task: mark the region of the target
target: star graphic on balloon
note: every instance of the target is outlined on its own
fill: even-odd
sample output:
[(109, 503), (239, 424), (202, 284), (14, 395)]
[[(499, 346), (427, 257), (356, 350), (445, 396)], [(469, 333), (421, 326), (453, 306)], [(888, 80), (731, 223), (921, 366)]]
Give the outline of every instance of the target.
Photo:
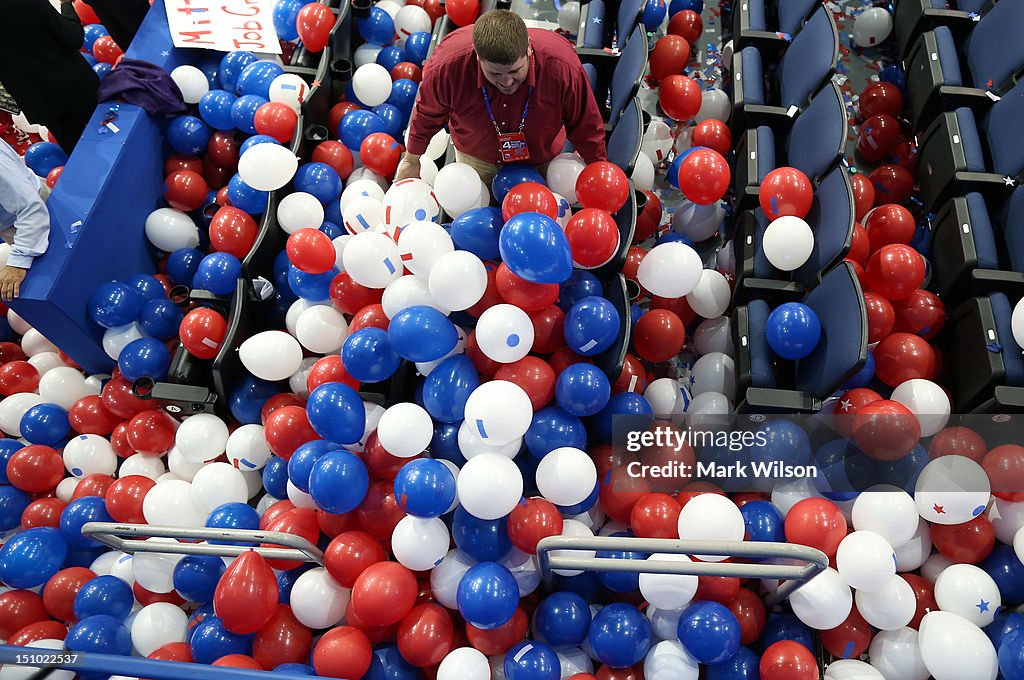
[(844, 399), (840, 402), (840, 406), (841, 410), (845, 411), (849, 411), (852, 407), (852, 401)]
[(979, 608), (980, 612), (988, 612), (990, 603), (982, 599), (981, 598), (979, 602), (976, 606)]
[(940, 505), (936, 504), (933, 504), (933, 509), (936, 514), (945, 514), (944, 507)]

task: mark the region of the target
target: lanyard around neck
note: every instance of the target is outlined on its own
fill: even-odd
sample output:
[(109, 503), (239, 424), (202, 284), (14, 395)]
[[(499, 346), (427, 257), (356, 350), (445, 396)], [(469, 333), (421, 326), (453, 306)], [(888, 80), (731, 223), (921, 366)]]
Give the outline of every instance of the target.
[[(492, 123), (499, 137), (503, 134), (498, 125), (494, 116), (486, 85), (481, 88), (483, 95), (486, 107)], [(519, 128), (519, 133), (522, 133), (525, 127), (525, 121), (527, 117), (530, 97), (532, 93), (533, 87), (529, 85), (528, 89), (526, 101), (524, 105)]]

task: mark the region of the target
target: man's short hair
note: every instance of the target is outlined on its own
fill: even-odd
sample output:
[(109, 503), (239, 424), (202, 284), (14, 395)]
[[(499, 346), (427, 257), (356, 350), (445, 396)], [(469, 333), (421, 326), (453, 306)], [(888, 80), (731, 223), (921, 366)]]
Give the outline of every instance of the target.
[(509, 66), (528, 54), (529, 46), (529, 38), (526, 25), (522, 18), (513, 12), (505, 10), (493, 10), (485, 13), (475, 22), (473, 30), (473, 45), (480, 60)]

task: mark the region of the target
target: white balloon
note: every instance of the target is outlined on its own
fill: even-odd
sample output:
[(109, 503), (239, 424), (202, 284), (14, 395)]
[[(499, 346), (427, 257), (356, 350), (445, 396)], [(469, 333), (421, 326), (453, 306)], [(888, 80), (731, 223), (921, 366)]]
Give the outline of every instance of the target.
[(118, 458), (109, 440), (101, 436), (93, 434), (75, 436), (65, 445), (62, 456), (65, 467), (73, 476), (82, 478), (94, 474), (113, 475), (117, 469)]
[(647, 680), (697, 680), (700, 674), (698, 660), (677, 640), (665, 640), (652, 647), (646, 655), (643, 666), (643, 677)]
[(893, 17), (886, 9), (879, 7), (872, 7), (859, 14), (854, 21), (853, 34), (853, 40), (859, 47), (871, 47), (878, 46), (888, 38), (893, 28)]
[(735, 253), (735, 249), (733, 240), (727, 240), (716, 254), (716, 260), (718, 269), (730, 275), (735, 275), (736, 268)]
[(117, 361), (121, 352), (128, 344), (137, 339), (144, 337), (142, 330), (138, 323), (132, 321), (132, 323), (108, 329), (103, 333), (102, 344), (105, 352), (112, 360)]
[(921, 576), (933, 583), (937, 580), (938, 576), (949, 566), (953, 564), (951, 560), (938, 552), (935, 552), (927, 559), (920, 569)]
[(883, 630), (898, 630), (909, 624), (913, 618), (916, 610), (916, 600), (912, 586), (902, 576), (894, 575), (886, 585), (875, 591), (858, 590), (855, 595), (855, 601), (858, 611), (871, 626)]
[(678, 415), (685, 412), (691, 401), (690, 395), (686, 389), (678, 380), (671, 378), (659, 378), (650, 383), (644, 393), (644, 397), (650, 404), (655, 414)]
[(678, 622), (684, 610), (685, 609), (661, 609), (649, 604), (645, 613), (652, 626), (652, 632), (657, 639), (664, 640), (678, 640)]
[[(29, 356), (28, 363), (35, 367), (41, 378), (56, 368), (67, 367), (56, 351), (44, 351)], [(34, 330), (29, 332), (35, 332)]]
[(469, 460), (462, 469), (457, 482), (457, 493), (459, 501), (465, 510), (475, 517), (486, 520), (494, 520), (509, 514), (522, 499), (523, 483), (522, 474), (514, 462), (508, 458), (497, 454), (486, 453)]
[[(698, 585), (698, 577), (694, 575), (684, 575), (641, 573), (639, 577), (639, 588), (641, 593), (651, 606), (669, 612), (680, 610), (691, 602), (696, 592)], [(687, 555), (681, 554), (653, 553), (646, 559), (651, 562), (671, 562), (690, 563), (691, 559)]]
[(146, 495), (143, 502), (143, 514), (148, 524), (196, 528), (204, 526), (208, 511), (201, 506), (192, 493), (192, 484), (182, 480), (171, 480), (159, 484), (151, 489)]
[(441, 129), (432, 137), (424, 154), (425, 157), (437, 161), (446, 151), (450, 140), (450, 136), (446, 130)]
[(178, 87), (186, 104), (197, 104), (210, 89), (209, 81), (203, 72), (195, 66), (187, 65), (182, 65), (173, 69), (169, 75)]
[(460, 424), (457, 436), (459, 449), (465, 459), (469, 460), (479, 455), (487, 453), (497, 454), (513, 460), (522, 449), (522, 438), (516, 438), (504, 445), (493, 445), (486, 442), (477, 434), (472, 426), (465, 421)]
[(147, 456), (140, 454), (135, 454), (130, 456), (122, 462), (118, 472), (118, 478), (122, 478), (130, 476), (143, 476), (155, 480), (165, 473), (166, 469), (163, 462), (159, 457)]
[[(185, 556), (180, 554), (148, 552), (137, 552), (131, 561), (132, 573), (136, 582), (145, 589), (155, 593), (170, 593), (173, 589), (173, 571), (176, 565)], [(146, 539), (146, 543), (167, 545), (178, 543), (174, 539), (153, 537)], [(147, 501), (159, 490), (173, 484), (169, 483), (153, 488), (146, 497)]]
[(910, 379), (898, 385), (889, 398), (906, 406), (916, 417), (920, 425), (922, 437), (932, 436), (944, 428), (949, 418), (951, 408), (949, 398), (944, 390), (932, 381), (923, 379)]
[(984, 511), (988, 505), (991, 488), (989, 478), (980, 464), (965, 456), (947, 455), (935, 459), (928, 463), (921, 472), (915, 486), (914, 498), (920, 515), (929, 522), (947, 525), (959, 524), (970, 520)]
[(449, 609), (457, 609), (457, 592), (458, 586), (463, 576), (476, 561), (471, 557), (457, 549), (451, 549), (438, 565), (431, 570), (430, 577), (431, 590), (436, 600), (445, 607)]
[(212, 414), (197, 414), (186, 419), (178, 428), (175, 434), (175, 445), (183, 456), (193, 462), (203, 462), (211, 460), (225, 452), (229, 434), (227, 426), (220, 418)]
[(374, 196), (367, 196), (357, 195), (350, 199), (346, 208), (342, 211), (343, 225), (351, 236), (366, 231), (383, 231), (384, 207), (381, 199)]
[(434, 183), (434, 193), (439, 204), (450, 214), (456, 213), (460, 214), (476, 206), (478, 196), (466, 188), (477, 186), (480, 181), (479, 174), (470, 165), (459, 162), (454, 162), (446, 165), (438, 170)]
[(852, 513), (853, 525), (856, 530), (865, 530), (874, 532), (882, 536), (894, 548), (898, 548), (910, 540), (918, 530), (919, 516), (913, 498), (903, 490), (893, 485), (877, 485), (858, 495), (854, 502)]
[(714, 352), (720, 352), (731, 356), (734, 351), (731, 333), (731, 319), (725, 315), (719, 317), (706, 319), (699, 324), (693, 336), (694, 345), (698, 353), (702, 355)]
[[(584, 538), (592, 538), (594, 533), (591, 529), (579, 521), (570, 519), (564, 519), (561, 536), (567, 537)], [(554, 550), (549, 553), (552, 559), (559, 557), (566, 557), (588, 559), (594, 558), (597, 551), (589, 550), (581, 550), (573, 549), (571, 550)], [(574, 576), (584, 573), (580, 570), (568, 569), (553, 569), (553, 573), (565, 576)]]
[(458, 250), (441, 255), (435, 262), (430, 272), (428, 283), (429, 294), (437, 304), (448, 310), (459, 311), (467, 309), (477, 303), (486, 292), (487, 274), (484, 264), (474, 253)]
[(441, 662), (437, 670), (437, 680), (490, 680), (490, 666), (485, 655), (472, 647), (460, 647), (449, 652)]
[(731, 114), (731, 102), (729, 97), (723, 90), (716, 88), (702, 91), (702, 101), (701, 106), (694, 120), (697, 124), (708, 120), (718, 120), (724, 122), (728, 122)]
[(1024, 527), (1023, 529), (1018, 530), (1014, 538), (1012, 543), (1015, 553), (1020, 561), (1024, 563)]
[(296, 507), (312, 509), (317, 509), (317, 505), (310, 494), (302, 491), (289, 480), (286, 485), (287, 497)]
[(782, 271), (794, 271), (807, 262), (813, 252), (814, 236), (810, 226), (801, 218), (794, 216), (782, 216), (772, 221), (766, 229), (762, 241), (762, 248), (765, 256), (774, 267)]
[(655, 178), (655, 168), (649, 157), (642, 153), (638, 155), (633, 171), (630, 176), (635, 189), (639, 191), (652, 191), (654, 186)]
[(39, 395), (49, 403), (54, 403), (68, 410), (80, 399), (93, 394), (93, 390), (85, 384), (85, 378), (79, 370), (66, 366), (59, 366), (49, 370), (42, 374), (39, 382)]
[(707, 205), (700, 205), (684, 200), (673, 214), (671, 223), (674, 231), (686, 236), (696, 243), (705, 241), (715, 235), (723, 224), (725, 217), (725, 212), (721, 202), (717, 202)]
[(586, 500), (594, 490), (597, 483), (597, 471), (593, 459), (584, 451), (570, 447), (559, 447), (548, 453), (539, 463), (536, 476), (539, 491), (550, 502), (559, 506), (574, 506)]
[[(254, 189), (262, 191), (274, 191), (283, 187), (293, 178), (298, 166), (298, 159), (292, 151), (282, 145), (268, 143), (252, 145), (240, 157), (238, 163), (238, 174), (245, 183)], [(288, 77), (284, 75), (278, 78)]]
[(510, 571), (516, 580), (519, 589), (520, 597), (526, 597), (536, 590), (542, 580), (536, 557), (514, 547), (499, 563)]
[(386, 192), (383, 202), (385, 209), (385, 227), (389, 235), (397, 236), (397, 230), (417, 221), (436, 221), (440, 213), (440, 205), (437, 200), (430, 185), (421, 179), (409, 178), (394, 183)]
[[(57, 347), (42, 334), (38, 329), (32, 328), (25, 333), (21, 341), (22, 350), (30, 357), (44, 353), (51, 353), (55, 355), (59, 351)], [(40, 371), (41, 374), (46, 371)]]
[(524, 389), (512, 382), (501, 380), (493, 380), (475, 388), (468, 398), (465, 407), (465, 419), (485, 442), (500, 446), (525, 435), (531, 423), (533, 415), (532, 403)]
[(410, 458), (421, 454), (429, 445), (433, 435), (433, 421), (425, 409), (415, 403), (403, 402), (394, 405), (386, 409), (380, 419), (377, 426), (378, 441), (387, 452), (398, 458)]
[(300, 575), (293, 585), (290, 598), (290, 604), (293, 613), (299, 622), (311, 628), (320, 629), (332, 627), (344, 621), (346, 611), (350, 598), (350, 591), (335, 581), (323, 567), (316, 567)]
[(1011, 317), (1011, 330), (1013, 338), (1019, 348), (1024, 348), (1024, 299), (1020, 299), (1014, 307)]
[(111, 569), (119, 557), (125, 554), (118, 551), (110, 551), (101, 553), (90, 565), (89, 569), (94, 572), (97, 576), (110, 575)]
[(865, 662), (855, 659), (842, 659), (830, 663), (826, 668), (824, 676), (824, 680), (887, 680), (874, 668)]
[(1024, 525), (1024, 503), (1014, 503), (993, 497), (991, 506), (987, 515), (993, 526), (997, 540), (1007, 544), (1011, 544), (1015, 536)]
[(724, 353), (712, 352), (699, 358), (691, 370), (693, 381), (691, 387), (691, 394), (696, 397), (706, 392), (711, 392), (723, 394), (727, 396), (734, 394), (735, 390), (735, 366), (732, 357)]
[(896, 573), (896, 558), (891, 545), (879, 534), (869, 531), (854, 531), (840, 542), (835, 559), (837, 569), (843, 580), (853, 588), (865, 590), (877, 590), (888, 584)]
[(402, 276), (404, 271), (397, 244), (386, 234), (367, 231), (356, 234), (346, 245), (343, 255), (345, 269), (355, 282), (368, 288), (381, 289), (385, 288), (393, 281)]
[(287, 379), (300, 367), (302, 360), (302, 350), (297, 340), (283, 331), (264, 331), (245, 340), (239, 348), (239, 358), (245, 368), (256, 377), (266, 380), (275, 381)]
[(686, 244), (675, 242), (670, 242), (656, 246), (648, 252), (639, 265), (637, 275), (640, 285), (655, 295), (670, 298), (680, 298), (692, 292), (699, 282), (703, 272), (703, 263), (695, 250)]
[(931, 554), (932, 546), (930, 535), (930, 525), (924, 520), (918, 517), (918, 527), (910, 540), (895, 549), (897, 564), (897, 571), (902, 573), (915, 570), (921, 567)]
[(438, 565), (447, 554), (450, 541), (450, 534), (443, 520), (439, 518), (422, 518), (408, 515), (399, 521), (392, 533), (391, 539), (392, 551), (397, 561), (412, 571), (426, 571)]
[(667, 159), (673, 145), (673, 137), (671, 127), (663, 121), (655, 120), (650, 123), (642, 138), (641, 145), (641, 152), (649, 158), (655, 166)]
[(725, 416), (731, 413), (730, 397), (718, 392), (703, 392), (692, 396), (687, 412), (689, 424), (693, 427), (708, 423), (721, 423), (721, 416)]
[(383, 66), (375, 63), (368, 63), (358, 67), (352, 77), (352, 85), (354, 93), (357, 99), (368, 107), (374, 107), (386, 102), (391, 93), (392, 81), (390, 74)]
[(8, 309), (7, 314), (7, 320), (14, 332), (19, 335), (23, 335), (33, 327), (12, 309)]
[(119, 551), (114, 551), (117, 556), (110, 568), (110, 574), (122, 580), (129, 585), (134, 585), (135, 581), (134, 572), (134, 561), (133, 556)]
[(348, 325), (341, 313), (332, 307), (324, 305), (316, 305), (304, 311), (296, 321), (296, 337), (300, 344), (311, 352), (318, 354), (331, 354), (339, 351), (348, 335)]
[(730, 284), (720, 272), (710, 269), (704, 269), (697, 286), (685, 297), (690, 306), (698, 315), (707, 319), (719, 317), (728, 309), (732, 294)]
[(302, 78), (295, 74), (282, 74), (272, 80), (269, 89), (269, 101), (274, 102), (284, 103), (297, 114), (301, 113), (302, 105), (310, 94), (310, 88)]
[(403, 309), (414, 306), (427, 306), (432, 307), (447, 314), (449, 310), (444, 309), (436, 303), (429, 291), (426, 278), (409, 274), (401, 277), (393, 281), (385, 288), (381, 302), (385, 315), (390, 319)]
[(578, 34), (580, 27), (580, 16), (581, 12), (580, 3), (575, 0), (569, 2), (563, 3), (558, 11), (557, 20), (560, 29), (565, 32), (574, 36)]
[(24, 392), (10, 395), (0, 401), (0, 430), (13, 437), (21, 437), (20, 423), (22, 418), (27, 411), (34, 406), (43, 403), (42, 397), (34, 393)]
[(133, 647), (140, 656), (147, 656), (166, 644), (185, 642), (188, 638), (188, 617), (183, 610), (173, 604), (165, 602), (158, 602), (143, 607), (134, 617), (131, 626), (131, 638)]
[(935, 581), (934, 592), (936, 602), (941, 610), (953, 613), (963, 617), (978, 627), (984, 627), (991, 623), (1001, 606), (1001, 594), (997, 585), (990, 575), (979, 567), (969, 564), (952, 564), (944, 569)]
[[(742, 515), (738, 507), (730, 499), (714, 494), (701, 494), (692, 499), (683, 508), (676, 523), (680, 539), (687, 540), (742, 541), (745, 533), (745, 527)], [(703, 555), (694, 555), (700, 560), (710, 562), (722, 562), (729, 556)]]
[(917, 631), (908, 627), (893, 631), (880, 631), (873, 637), (868, 650), (871, 665), (882, 673), (886, 680), (927, 680), (929, 673), (921, 657)]
[(342, 193), (340, 199), (340, 207), (343, 214), (350, 208), (351, 202), (359, 198), (372, 198), (379, 202), (383, 201), (385, 194), (384, 188), (371, 179), (354, 179), (350, 176)]
[(150, 243), (159, 250), (166, 252), (171, 252), (183, 248), (193, 248), (199, 245), (200, 240), (198, 228), (188, 214), (172, 208), (158, 208), (149, 214), (146, 219), (144, 228), (146, 236)]
[(481, 352), (491, 360), (501, 363), (513, 363), (525, 357), (531, 351), (535, 338), (535, 330), (532, 321), (527, 313), (518, 307), (510, 304), (497, 304), (484, 311), (479, 317), (476, 328), (476, 339)]
[(849, 587), (836, 570), (827, 568), (790, 595), (790, 602), (793, 612), (803, 623), (817, 630), (826, 630), (837, 627), (849, 616), (853, 603), (853, 595)]
[[(285, 233), (291, 234), (305, 228), (318, 229), (324, 222), (324, 208), (318, 199), (311, 194), (304, 192), (296, 192), (286, 196), (278, 203), (277, 216), (279, 225)], [(266, 145), (257, 145), (249, 149), (250, 152), (257, 147)]]
[(68, 477), (61, 480), (58, 484), (55, 491), (57, 498), (66, 503), (70, 503), (72, 496), (81, 480), (80, 478), (74, 477)]
[(194, 462), (184, 457), (176, 446), (172, 446), (171, 450), (167, 454), (167, 469), (179, 478), (190, 482), (205, 463), (205, 461)]
[(919, 641), (921, 656), (927, 669), (935, 680), (995, 680), (999, 672), (996, 651), (989, 637), (978, 627), (962, 617), (945, 611), (932, 611), (924, 615), (919, 627)]
[(431, 221), (417, 220), (409, 224), (402, 229), (397, 241), (398, 248), (404, 267), (418, 276), (428, 277), (436, 261), (444, 255), (454, 251), (454, 245), (451, 237), (443, 227)]
[(191, 483), (193, 498), (199, 506), (208, 513), (220, 505), (227, 503), (244, 503), (249, 499), (248, 487), (241, 472), (228, 463), (215, 462), (208, 463), (195, 474)]

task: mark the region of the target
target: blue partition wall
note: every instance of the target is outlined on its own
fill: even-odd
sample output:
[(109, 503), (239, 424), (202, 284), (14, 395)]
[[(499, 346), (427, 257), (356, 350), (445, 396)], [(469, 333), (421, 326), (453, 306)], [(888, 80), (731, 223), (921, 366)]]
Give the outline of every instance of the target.
[[(103, 329), (89, 320), (85, 304), (96, 285), (137, 273), (152, 273), (155, 267), (148, 253), (144, 229), (145, 218), (158, 204), (162, 194), (163, 174), (163, 121), (155, 120), (139, 107), (124, 104), (100, 103), (48, 201), (51, 220), (50, 246), (44, 255), (36, 259), (19, 298), (9, 306), (89, 372), (109, 372), (115, 364), (101, 348)], [(189, 51), (172, 47), (163, 0), (155, 0), (151, 9), (125, 57), (153, 62), (168, 71), (189, 61)], [(101, 123), (116, 114), (116, 133)]]

